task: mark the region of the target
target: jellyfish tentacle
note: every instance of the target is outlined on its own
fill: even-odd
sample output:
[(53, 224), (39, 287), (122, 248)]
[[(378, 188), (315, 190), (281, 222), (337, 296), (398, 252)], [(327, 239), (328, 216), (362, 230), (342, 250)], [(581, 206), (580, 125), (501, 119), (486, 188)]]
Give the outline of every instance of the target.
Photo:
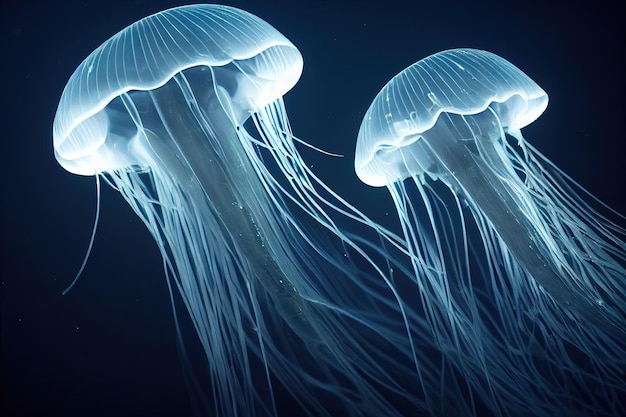
[[(312, 313), (300, 296), (297, 289), (283, 271), (284, 265), (279, 267), (276, 257), (270, 252), (275, 245), (267, 241), (272, 239), (267, 230), (262, 230), (260, 219), (253, 214), (254, 207), (245, 206), (246, 196), (253, 193), (258, 195), (260, 191), (253, 188), (250, 176), (245, 173), (253, 171), (236, 148), (240, 147), (238, 136), (230, 127), (231, 121), (224, 112), (220, 101), (211, 99), (201, 105), (207, 110), (202, 111), (182, 73), (174, 78), (178, 83), (170, 83), (150, 92), (166, 132), (158, 136), (174, 139), (163, 142), (173, 146), (172, 151), (158, 153), (175, 155), (187, 169), (180, 173), (186, 176), (179, 181), (198, 181), (221, 223), (223, 235), (231, 237), (233, 245), (237, 247), (233, 252), (247, 253), (247, 258), (253, 265), (252, 269), (291, 326), (304, 340), (320, 341), (313, 326)], [(168, 104), (179, 102), (181, 94), (186, 96), (190, 111), (182, 112), (178, 106), (173, 107)], [(198, 120), (199, 115), (204, 115), (203, 120)]]
[[(506, 156), (500, 157), (489, 149), (495, 144), (506, 140), (498, 119), (490, 108), (483, 112), (475, 115), (442, 114), (433, 128), (424, 134), (422, 147), (430, 149), (431, 158), (438, 161), (435, 175), (472, 202), (472, 206), (481, 208), (480, 212), (474, 211), (475, 216), (485, 216), (516, 259), (535, 280), (553, 297), (566, 308), (573, 309), (579, 315), (594, 325), (606, 328), (609, 333), (620, 332), (625, 335), (624, 330), (607, 319), (598, 309), (603, 307), (594, 302), (595, 298), (583, 293), (576, 284), (574, 272), (562, 256), (535, 205), (517, 176), (508, 175), (512, 170)], [(464, 137), (476, 139), (479, 155), (468, 147)]]

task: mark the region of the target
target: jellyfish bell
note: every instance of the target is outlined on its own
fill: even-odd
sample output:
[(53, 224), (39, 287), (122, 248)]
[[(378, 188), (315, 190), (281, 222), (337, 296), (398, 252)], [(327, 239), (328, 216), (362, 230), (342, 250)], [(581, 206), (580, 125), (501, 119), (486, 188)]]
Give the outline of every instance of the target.
[[(620, 396), (609, 382), (617, 369), (623, 369), (626, 285), (626, 257), (625, 230), (597, 211), (588, 200), (586, 192), (524, 140), (520, 130), (538, 118), (548, 105), (548, 95), (533, 81), (513, 64), (489, 52), (470, 49), (455, 49), (434, 54), (408, 67), (385, 85), (366, 112), (358, 134), (355, 156), (355, 171), (362, 181), (373, 186), (387, 186), (395, 203), (414, 266), (415, 274), (433, 327), (441, 339), (455, 347), (457, 365), (482, 398), (492, 402), (493, 410), (521, 408), (505, 399), (513, 392), (519, 399), (532, 396), (527, 380), (536, 378), (536, 384), (549, 391), (555, 381), (535, 373), (534, 358), (528, 356), (523, 364), (509, 352), (525, 349), (523, 341), (536, 334), (535, 324), (522, 324), (517, 312), (534, 311), (531, 322), (540, 321), (547, 338), (555, 334), (584, 351), (601, 372), (576, 369), (569, 357), (546, 346), (543, 355), (552, 359), (557, 375), (564, 369), (599, 382), (607, 399)], [(531, 414), (542, 415), (564, 405), (553, 398), (546, 402), (537, 401)], [(437, 184), (444, 184), (449, 192), (446, 196)], [(518, 369), (506, 375), (497, 369)], [(481, 378), (499, 383), (486, 384)]]
[[(124, 95), (132, 91), (149, 91), (162, 86), (176, 74), (194, 67), (200, 67), (200, 71), (205, 71), (205, 87), (209, 89), (214, 82), (218, 94), (229, 96), (231, 105), (229, 110), (235, 112), (239, 122), (245, 120), (254, 109), (260, 109), (284, 95), (299, 79), (303, 64), (299, 51), (290, 41), (268, 24), (255, 16), (230, 7), (213, 5), (209, 7), (186, 6), (174, 9), (140, 20), (110, 39), (93, 52), (75, 71), (63, 92), (54, 121), (53, 142), (56, 159), (67, 171), (81, 175), (92, 175), (114, 169), (138, 164), (130, 153), (123, 154), (119, 148), (127, 148), (141, 133), (129, 138), (109, 129), (117, 117), (133, 118), (134, 114), (124, 115), (111, 106), (115, 100), (123, 100)], [(240, 36), (243, 30), (250, 30), (255, 36)]]
[[(428, 157), (428, 152), (411, 152), (411, 160), (404, 162), (398, 153), (409, 153), (411, 145), (421, 146), (422, 142), (416, 143), (420, 136), (434, 127), (442, 113), (469, 115), (480, 114), (488, 108), (494, 109), (500, 121), (500, 125), (508, 132), (514, 132), (531, 123), (543, 113), (548, 103), (548, 96), (538, 85), (510, 63), (488, 52), (465, 49), (457, 49), (435, 54), (407, 68), (391, 80), (379, 93), (365, 116), (359, 132), (355, 156), (355, 170), (361, 181), (372, 186), (382, 186), (417, 175), (421, 176), (436, 168), (433, 160)], [(501, 70), (487, 83), (484, 79), (490, 76), (495, 64), (502, 65)], [(474, 58), (481, 65), (477, 67), (465, 65), (464, 60)], [(410, 85), (420, 85), (420, 91), (410, 91)]]

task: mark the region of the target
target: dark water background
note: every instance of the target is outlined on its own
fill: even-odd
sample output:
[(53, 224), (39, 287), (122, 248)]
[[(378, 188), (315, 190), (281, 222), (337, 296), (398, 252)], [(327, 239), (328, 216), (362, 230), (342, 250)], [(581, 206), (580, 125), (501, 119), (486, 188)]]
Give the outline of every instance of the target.
[[(76, 66), (103, 41), (139, 18), (183, 3), (171, 1), (26, 1), (2, 2), (0, 20), (2, 146), (1, 150), (2, 186), (0, 197), (1, 223), (1, 383), (0, 416), (185, 416), (191, 412), (176, 349), (173, 320), (159, 253), (149, 234), (117, 193), (103, 186), (101, 219), (93, 252), (81, 281), (67, 297), (60, 293), (70, 283), (82, 261), (94, 220), (95, 188), (93, 179), (71, 175), (57, 165), (52, 152), (51, 126), (61, 91)], [(228, 4), (256, 14), (277, 28), (300, 49), (306, 62), (302, 79), (285, 99), (295, 133), (315, 145), (347, 156), (343, 159), (322, 157), (303, 148), (302, 153), (324, 180), (375, 219), (390, 222), (384, 214), (393, 210), (386, 191), (361, 185), (352, 170), (352, 154), (359, 123), (374, 96), (390, 78), (410, 64), (437, 51), (457, 47), (471, 47), (489, 50), (513, 62), (548, 92), (551, 102), (543, 116), (523, 131), (525, 137), (589, 190), (622, 213), (626, 213), (625, 68), (625, 29), (619, 2), (545, 5), (541, 2), (429, 1), (284, 1), (232, 1)]]

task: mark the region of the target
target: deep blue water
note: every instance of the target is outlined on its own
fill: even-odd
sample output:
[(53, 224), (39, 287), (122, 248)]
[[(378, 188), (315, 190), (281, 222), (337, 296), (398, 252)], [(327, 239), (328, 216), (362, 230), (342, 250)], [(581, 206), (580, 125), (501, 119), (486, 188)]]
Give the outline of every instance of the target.
[[(52, 2), (24, 1), (0, 6), (3, 95), (2, 116), (3, 128), (1, 209), (1, 385), (0, 416), (187, 416), (191, 409), (176, 348), (173, 320), (159, 253), (149, 234), (118, 194), (103, 186), (101, 218), (94, 249), (82, 279), (69, 295), (60, 296), (79, 268), (92, 229), (95, 206), (94, 179), (72, 176), (57, 165), (52, 152), (51, 125), (61, 91), (76, 66), (100, 43), (135, 20), (181, 3), (168, 1)], [(394, 210), (385, 190), (373, 190), (359, 183), (352, 170), (352, 154), (361, 117), (375, 95), (390, 78), (410, 64), (437, 51), (457, 47), (488, 49), (517, 65), (549, 93), (550, 105), (542, 117), (523, 131), (525, 137), (589, 190), (622, 213), (626, 213), (626, 145), (622, 124), (625, 114), (625, 34), (617, 4), (597, 7), (502, 4), (507, 2), (432, 2), (423, 6), (414, 1), (345, 1), (336, 6), (334, 1), (285, 1), (234, 1), (227, 3), (260, 16), (286, 35), (301, 51), (306, 65), (300, 82), (285, 98), (295, 134), (322, 148), (346, 155), (342, 159), (322, 157), (303, 148), (303, 154), (323, 179), (376, 220), (393, 224), (385, 214)]]

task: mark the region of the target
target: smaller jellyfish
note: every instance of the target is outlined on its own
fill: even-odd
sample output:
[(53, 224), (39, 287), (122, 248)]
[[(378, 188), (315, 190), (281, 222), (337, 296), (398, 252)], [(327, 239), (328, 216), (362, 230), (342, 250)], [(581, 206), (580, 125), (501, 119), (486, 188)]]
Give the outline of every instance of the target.
[[(373, 261), (390, 253), (378, 241), (397, 247), (400, 240), (372, 223), (315, 177), (298, 154), (282, 98), (298, 81), (303, 65), (301, 54), (287, 38), (261, 19), (242, 10), (220, 5), (191, 5), (167, 10), (137, 21), (105, 42), (81, 63), (65, 86), (54, 121), (53, 144), (56, 160), (69, 172), (101, 178), (118, 190), (149, 229), (161, 252), (174, 308), (178, 303), (175, 288), (189, 313), (208, 362), (207, 415), (232, 416), (279, 415), (283, 400), (277, 402), (273, 391), (278, 384), (304, 411), (316, 416), (357, 415), (401, 416), (393, 400), (400, 398), (415, 409), (428, 407), (418, 392), (418, 374), (423, 392), (431, 392), (438, 380), (432, 366), (418, 366), (416, 350), (434, 350), (427, 342), (414, 346), (410, 335), (424, 332), (427, 324), (412, 311), (406, 311), (386, 272), (375, 265), (394, 265), (393, 260)], [(335, 224), (339, 220), (369, 231), (369, 240)]]
[(396, 206), (429, 322), (438, 337), (439, 343), (482, 400), (498, 415), (623, 415), (624, 374), (626, 355), (626, 256), (625, 229), (615, 222), (625, 219), (595, 199), (524, 139), (519, 130), (536, 120), (548, 105), (548, 96), (533, 80), (512, 64), (491, 52), (469, 49), (455, 49), (437, 53), (411, 65), (386, 84), (369, 107), (359, 131), (355, 156), (355, 170), (360, 179), (371, 186), (387, 186)]

